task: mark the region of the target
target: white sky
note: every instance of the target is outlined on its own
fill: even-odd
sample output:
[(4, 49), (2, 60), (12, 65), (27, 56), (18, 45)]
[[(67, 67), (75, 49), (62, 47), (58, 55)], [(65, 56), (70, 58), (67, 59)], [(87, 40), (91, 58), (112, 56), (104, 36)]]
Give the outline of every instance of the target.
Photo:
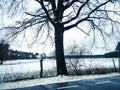
[[(95, 44), (94, 44), (93, 48), (89, 48), (91, 47), (92, 47), (92, 46), (89, 41), (91, 41), (88, 39), (92, 37), (89, 36), (85, 37), (87, 35), (82, 32), (78, 30), (69, 30), (71, 31), (66, 31), (64, 34), (64, 48), (66, 48), (71, 45), (74, 41), (79, 45), (82, 47), (88, 48), (87, 49), (92, 51), (93, 54), (102, 54), (109, 51), (113, 51), (115, 49), (117, 42), (115, 39), (113, 39), (107, 42), (109, 44), (106, 44), (106, 48), (103, 48), (103, 44), (104, 42), (99, 40), (95, 42), (97, 43)], [(21, 44), (18, 42), (17, 42), (11, 45), (11, 47), (12, 49), (17, 50), (31, 52), (45, 53), (44, 52), (47, 54), (50, 54), (48, 53), (54, 50), (54, 45), (49, 44), (49, 41), (47, 45), (45, 45), (38, 43), (38, 44), (36, 43), (31, 46), (30, 46), (26, 43)]]
[[(86, 47), (90, 47), (90, 45), (93, 46), (90, 44), (88, 43), (92, 43), (90, 41), (92, 35), (85, 37), (87, 35), (79, 30), (76, 30), (74, 27), (74, 29), (67, 31), (64, 33), (64, 46), (65, 48), (70, 45), (73, 41), (75, 41), (80, 45)], [(42, 53), (44, 52), (48, 54), (50, 51), (54, 50), (54, 46), (53, 46), (49, 44), (48, 45), (34, 44), (31, 48), (28, 44), (24, 43), (21, 45), (22, 44), (18, 42), (20, 42), (19, 40), (16, 42), (12, 43), (10, 48), (14, 49), (15, 50), (26, 51), (31, 52), (35, 52)], [(116, 41), (113, 37), (111, 40), (107, 40), (108, 42), (107, 47), (106, 49), (102, 48), (103, 46), (103, 42), (101, 41), (100, 40), (101, 37), (98, 37), (96, 42), (94, 46), (94, 48), (92, 48), (92, 52), (96, 54), (98, 54), (106, 52), (107, 51), (105, 50), (110, 51), (114, 50), (117, 43), (117, 39)], [(19, 20), (20, 18), (21, 17), (17, 16), (13, 19), (11, 19), (13, 20), (9, 19), (5, 14), (3, 18), (2, 17), (0, 18), (1, 20), (3, 19), (4, 21), (5, 22), (0, 21), (0, 25), (4, 25), (5, 24), (6, 26), (10, 24), (17, 19)], [(40, 6), (37, 4), (35, 3), (37, 2), (33, 2), (29, 4), (32, 5), (30, 4), (32, 4), (33, 8), (32, 6), (32, 10), (37, 9), (35, 8)], [(30, 31), (29, 33), (28, 33), (30, 37), (31, 35)], [(27, 7), (25, 8), (29, 7), (29, 5), (28, 6), (26, 5)], [(91, 50), (90, 48), (87, 49)], [(31, 10), (30, 8), (29, 10)], [(33, 5), (34, 4), (36, 5)], [(21, 37), (20, 38), (21, 40)], [(98, 42), (99, 41), (101, 42)]]

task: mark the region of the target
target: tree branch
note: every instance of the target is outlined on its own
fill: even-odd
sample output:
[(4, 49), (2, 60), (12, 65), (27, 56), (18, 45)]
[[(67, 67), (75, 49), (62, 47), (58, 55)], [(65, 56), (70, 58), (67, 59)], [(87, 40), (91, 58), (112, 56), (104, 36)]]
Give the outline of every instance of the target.
[(64, 5), (64, 10), (68, 9), (70, 6), (76, 2), (79, 2), (79, 0), (72, 0), (72, 2), (71, 2), (65, 6)]
[(84, 33), (89, 36), (89, 33), (86, 32), (82, 29), (77, 26), (76, 27)]
[(66, 24), (76, 19), (77, 17), (78, 19), (78, 17), (80, 13), (80, 12), (83, 8), (89, 1), (90, 0), (86, 0), (86, 2), (84, 2), (78, 10), (78, 11), (75, 17), (74, 17), (67, 21), (63, 22), (63, 24)]
[(34, 0), (36, 1), (40, 4), (46, 14), (49, 21), (54, 25), (54, 23), (49, 14), (46, 8), (45, 7), (44, 2), (43, 4), (43, 0), (38, 1), (40, 0)]
[[(90, 16), (92, 14), (99, 8), (108, 3), (109, 2), (111, 1), (109, 0), (99, 5), (88, 13), (88, 15), (84, 18), (69, 26), (65, 27), (65, 31), (70, 29), (76, 26), (80, 23), (87, 20)], [(76, 16), (75, 19), (77, 18)], [(74, 20), (69, 20), (72, 21)], [(88, 1), (89, 1), (90, 0), (88, 0)], [(87, 2), (86, 3), (87, 5)]]

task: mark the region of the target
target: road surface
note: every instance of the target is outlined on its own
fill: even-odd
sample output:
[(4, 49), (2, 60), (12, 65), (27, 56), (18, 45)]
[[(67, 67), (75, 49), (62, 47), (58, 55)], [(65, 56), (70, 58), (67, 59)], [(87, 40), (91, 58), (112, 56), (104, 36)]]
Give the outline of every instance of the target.
[(101, 78), (97, 79), (83, 80), (70, 82), (60, 83), (54, 84), (42, 85), (30, 87), (22, 88), (11, 89), (14, 90), (120, 90), (120, 76), (114, 76), (113, 77)]

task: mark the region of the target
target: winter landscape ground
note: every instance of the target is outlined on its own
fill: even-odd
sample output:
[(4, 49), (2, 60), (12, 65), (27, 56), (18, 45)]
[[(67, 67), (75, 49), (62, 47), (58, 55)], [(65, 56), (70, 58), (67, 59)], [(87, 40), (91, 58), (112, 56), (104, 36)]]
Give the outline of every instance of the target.
[(107, 77), (116, 76), (120, 76), (120, 74), (118, 73), (110, 73), (112, 74), (98, 75), (90, 75), (76, 76), (59, 76), (48, 78), (37, 79), (31, 80), (24, 80), (16, 82), (2, 83), (0, 85), (0, 90), (8, 89), (21, 88), (34, 86), (41, 85), (49, 84), (56, 83), (68, 82), (73, 81), (84, 80), (93, 79)]
[[(51, 60), (45, 59), (43, 62), (43, 67), (44, 71), (43, 74), (44, 78), (40, 78), (39, 76), (40, 72), (40, 63), (39, 59), (35, 59), (37, 60), (20, 60), (6, 61), (2, 64), (4, 65), (0, 65), (0, 88), (1, 90), (6, 89), (18, 88), (22, 87), (26, 87), (38, 85), (49, 84), (53, 83), (66, 82), (80, 80), (91, 79), (104, 77), (115, 76), (120, 74), (118, 73), (113, 73), (98, 75), (94, 75), (94, 73), (89, 75), (78, 75), (60, 76), (56, 76), (56, 64), (55, 60)], [(118, 67), (118, 59), (112, 58), (107, 59), (103, 58), (99, 59), (83, 59), (79, 60), (79, 61), (76, 65), (77, 69), (83, 70), (86, 69), (91, 69), (89, 68), (96, 70), (96, 68), (114, 68), (113, 60), (115, 61), (115, 65), (117, 69)], [(66, 62), (68, 70), (71, 70), (75, 68), (73, 66), (72, 68), (71, 62), (75, 63), (75, 61), (73, 60), (66, 60)]]

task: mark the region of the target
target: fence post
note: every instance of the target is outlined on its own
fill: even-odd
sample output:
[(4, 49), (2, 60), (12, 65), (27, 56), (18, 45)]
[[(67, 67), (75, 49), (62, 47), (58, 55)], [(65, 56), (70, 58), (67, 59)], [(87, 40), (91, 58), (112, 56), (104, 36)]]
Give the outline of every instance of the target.
[(116, 48), (118, 55), (118, 71), (120, 74), (120, 43), (119, 41), (116, 47)]
[(119, 46), (118, 55), (118, 63), (119, 65), (118, 70), (120, 74), (120, 48)]
[(117, 71), (114, 59), (112, 59), (115, 72), (117, 72)]
[(43, 58), (44, 60), (43, 56), (40, 61), (40, 70), (41, 68), (40, 73), (40, 78), (44, 77), (42, 76), (43, 74)]
[(44, 53), (42, 54), (41, 54), (40, 67), (40, 78), (44, 77), (43, 76), (43, 61), (46, 57), (46, 54)]

